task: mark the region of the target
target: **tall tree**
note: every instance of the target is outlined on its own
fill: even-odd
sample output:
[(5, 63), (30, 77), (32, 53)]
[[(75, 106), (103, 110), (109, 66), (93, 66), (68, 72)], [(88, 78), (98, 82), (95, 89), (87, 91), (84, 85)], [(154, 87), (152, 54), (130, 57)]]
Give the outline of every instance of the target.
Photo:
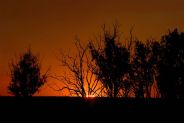
[(47, 76), (46, 74), (42, 75), (41, 76), (40, 69), (40, 65), (38, 61), (38, 57), (33, 55), (30, 49), (22, 55), (20, 56), (20, 60), (16, 63), (12, 63), (10, 67), (11, 75), (11, 81), (9, 87), (8, 85), (8, 90), (14, 95), (20, 97), (26, 97), (31, 96), (36, 92), (37, 92), (42, 85), (46, 82)]
[(159, 73), (159, 78), (157, 82), (161, 95), (162, 98), (173, 98), (171, 99), (178, 98), (184, 98), (184, 34), (182, 31), (181, 33), (176, 29), (173, 31), (171, 31), (167, 34), (163, 36), (161, 40), (162, 48), (161, 52), (160, 53), (160, 61), (158, 65)]
[(115, 25), (114, 25), (112, 33), (110, 30), (106, 30), (105, 26), (104, 25), (103, 32), (103, 36), (101, 40), (99, 40), (103, 42), (104, 46), (100, 48), (96, 48), (93, 42), (90, 43), (90, 48), (92, 56), (93, 60), (94, 59), (97, 66), (96, 72), (97, 78), (101, 81), (107, 92), (107, 95), (110, 97), (117, 97), (119, 93), (123, 83), (123, 77), (124, 75), (128, 70), (129, 53), (127, 49), (124, 45), (120, 44), (118, 31), (118, 27)]

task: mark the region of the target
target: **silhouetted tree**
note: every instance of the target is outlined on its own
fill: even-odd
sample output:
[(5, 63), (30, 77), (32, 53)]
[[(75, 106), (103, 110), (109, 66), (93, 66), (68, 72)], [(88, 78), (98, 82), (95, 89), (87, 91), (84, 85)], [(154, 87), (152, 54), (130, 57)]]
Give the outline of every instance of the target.
[(67, 89), (68, 90), (70, 95), (73, 96), (85, 97), (96, 96), (101, 96), (101, 91), (103, 88), (98, 84), (100, 84), (98, 79), (96, 78), (94, 73), (95, 65), (91, 59), (88, 55), (88, 47), (89, 49), (88, 43), (84, 48), (78, 39), (75, 40), (76, 52), (76, 56), (72, 54), (67, 55), (63, 53), (61, 53), (61, 58), (60, 56), (59, 61), (66, 71), (66, 73), (60, 76), (56, 76), (53, 78), (55, 78), (63, 83), (64, 85), (65, 86), (60, 89), (57, 89), (57, 91), (61, 91), (65, 89)]
[(173, 99), (176, 98), (184, 98), (184, 34), (182, 31), (180, 34), (176, 28), (174, 31), (170, 32), (162, 37), (161, 41), (162, 49), (160, 53), (160, 60), (158, 63), (159, 74), (158, 81), (157, 80), (158, 85), (161, 95), (162, 98), (169, 98)]
[(101, 81), (107, 92), (107, 95), (110, 97), (117, 97), (119, 93), (123, 83), (123, 77), (125, 73), (126, 73), (128, 69), (129, 53), (126, 47), (123, 45), (119, 43), (119, 38), (118, 29), (117, 25), (114, 25), (113, 30), (113, 32), (107, 31), (104, 25), (103, 32), (103, 36), (101, 40), (104, 44), (104, 47), (99, 48), (99, 49), (95, 47), (94, 42), (91, 42), (90, 44), (90, 48), (92, 56), (93, 60), (94, 59), (97, 66), (96, 72), (97, 78)]
[(41, 86), (45, 83), (47, 78), (46, 74), (42, 75), (41, 76), (40, 69), (40, 65), (38, 61), (38, 58), (32, 54), (31, 50), (29, 49), (27, 52), (20, 56), (20, 61), (19, 59), (18, 63), (12, 63), (10, 67), (11, 75), (11, 81), (9, 87), (8, 85), (8, 90), (14, 95), (20, 97), (26, 97), (31, 96), (36, 92), (38, 91)]
[(154, 83), (153, 88), (154, 93), (156, 94), (155, 97), (158, 97), (156, 98), (160, 97), (160, 92), (158, 87), (158, 83), (157, 83), (159, 76), (159, 71), (158, 67), (160, 60), (160, 55), (162, 52), (162, 48), (161, 43), (157, 41), (153, 41), (153, 43), (152, 41), (150, 45), (151, 51), (150, 58), (150, 62), (152, 66), (152, 74)]
[(155, 73), (153, 57), (151, 46), (152, 43), (150, 42), (148, 42), (145, 44), (140, 41), (136, 41), (135, 44), (135, 52), (134, 57), (131, 63), (130, 78), (132, 80), (135, 96), (138, 98), (143, 98), (145, 97), (150, 98), (151, 94), (151, 88), (153, 84), (154, 80), (154, 75)]

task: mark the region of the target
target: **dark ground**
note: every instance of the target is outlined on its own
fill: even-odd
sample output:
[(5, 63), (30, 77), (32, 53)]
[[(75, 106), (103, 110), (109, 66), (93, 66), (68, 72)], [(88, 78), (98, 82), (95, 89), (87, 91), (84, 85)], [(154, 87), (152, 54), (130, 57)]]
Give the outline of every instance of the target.
[(26, 123), (27, 122), (45, 122), (45, 121), (53, 123), (58, 122), (62, 123), (63, 122), (86, 122), (84, 123), (91, 122), (132, 122), (164, 122), (162, 123), (171, 122), (184, 122), (184, 101), (180, 100), (173, 100), (151, 99), (141, 99), (143, 100), (121, 98), (117, 99), (101, 98), (86, 98), (86, 99), (71, 97), (38, 97), (26, 98), (4, 97), (0, 97), (0, 118), (8, 122), (10, 120), (16, 122), (22, 121)]

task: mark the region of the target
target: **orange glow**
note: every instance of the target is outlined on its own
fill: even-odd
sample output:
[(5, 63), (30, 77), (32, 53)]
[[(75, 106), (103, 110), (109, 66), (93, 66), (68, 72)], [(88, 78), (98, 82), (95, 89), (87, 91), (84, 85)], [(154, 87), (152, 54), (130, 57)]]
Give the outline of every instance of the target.
[(86, 95), (87, 98), (93, 98), (97, 96), (94, 95)]
[[(129, 31), (132, 26), (135, 25), (133, 32), (134, 38), (138, 38), (144, 40), (152, 38), (157, 39), (169, 29), (177, 27), (183, 31), (181, 28), (184, 27), (184, 0), (160, 0), (162, 1), (154, 0), (107, 0), (36, 0), (32, 1), (24, 0), (4, 0), (0, 2), (0, 95), (9, 95), (7, 88), (10, 80), (9, 73), (10, 75), (8, 63), (17, 56), (25, 51), (30, 45), (34, 54), (38, 54), (40, 57), (43, 74), (50, 66), (51, 68), (50, 73), (60, 75), (63, 71), (57, 59), (60, 50), (68, 52), (70, 49), (71, 54), (75, 54), (74, 47), (74, 39), (77, 35), (85, 45), (90, 40), (99, 35), (101, 27), (104, 23), (109, 25), (117, 21), (120, 23), (120, 30), (122, 33), (122, 38), (126, 40), (129, 36)], [(39, 92), (34, 95), (39, 96), (59, 96), (66, 95), (68, 94), (52, 90), (47, 84), (41, 88)], [(49, 79), (49, 85), (53, 85), (55, 89), (62, 86), (61, 82), (51, 79)], [(88, 97), (94, 97), (94, 95), (88, 95)]]

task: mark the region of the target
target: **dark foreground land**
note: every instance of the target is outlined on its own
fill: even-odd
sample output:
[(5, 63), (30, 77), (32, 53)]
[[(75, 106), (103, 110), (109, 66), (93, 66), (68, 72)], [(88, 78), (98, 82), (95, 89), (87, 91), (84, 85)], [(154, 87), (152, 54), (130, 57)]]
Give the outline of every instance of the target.
[(45, 121), (53, 123), (58, 122), (86, 122), (84, 123), (91, 122), (132, 122), (139, 122), (137, 121), (144, 122), (184, 122), (184, 101), (180, 100), (173, 100), (151, 99), (145, 99), (141, 100), (135, 99), (129, 99), (121, 98), (117, 99), (101, 98), (85, 98), (85, 99), (73, 97), (38, 97), (26, 98), (4, 97), (0, 97), (0, 112), (1, 112), (0, 116), (3, 121), (13, 120), (15, 122), (23, 121), (24, 122), (45, 122)]

